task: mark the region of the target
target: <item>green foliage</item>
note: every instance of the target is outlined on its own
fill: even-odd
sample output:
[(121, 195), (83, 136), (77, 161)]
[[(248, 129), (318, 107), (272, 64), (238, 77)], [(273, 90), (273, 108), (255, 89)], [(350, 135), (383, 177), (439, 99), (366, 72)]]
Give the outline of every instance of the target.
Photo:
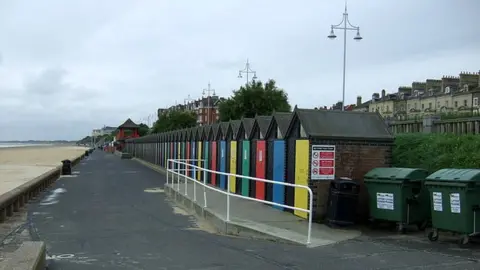
[(187, 128), (196, 126), (196, 113), (189, 111), (184, 111), (176, 110), (164, 114), (160, 116), (160, 117), (155, 123), (152, 129), (152, 133), (157, 133)]
[(149, 134), (150, 130), (150, 129), (147, 124), (142, 123), (138, 125), (140, 126), (139, 127), (138, 132), (140, 136), (144, 136), (148, 134)]
[(474, 117), (479, 116), (478, 111), (478, 109), (473, 109), (475, 110), (468, 110), (456, 112), (452, 112), (442, 113), (440, 114), (441, 120), (455, 119), (466, 118)]
[(264, 84), (260, 81), (255, 81), (250, 84), (240, 87), (240, 89), (233, 91), (233, 95), (219, 105), (220, 121), (225, 121), (241, 119), (243, 117), (248, 118), (252, 118), (258, 115), (271, 115), (274, 111), (281, 112), (287, 112), (291, 111), (291, 107), (288, 101), (288, 96), (284, 90), (277, 87), (275, 80), (269, 80)]
[(422, 168), (432, 172), (436, 171), (443, 168), (476, 168), (480, 159), (480, 151), (476, 151), (480, 148), (480, 136), (476, 135), (435, 134), (409, 133), (411, 134), (400, 134), (396, 136), (393, 152), (393, 167), (400, 167)]

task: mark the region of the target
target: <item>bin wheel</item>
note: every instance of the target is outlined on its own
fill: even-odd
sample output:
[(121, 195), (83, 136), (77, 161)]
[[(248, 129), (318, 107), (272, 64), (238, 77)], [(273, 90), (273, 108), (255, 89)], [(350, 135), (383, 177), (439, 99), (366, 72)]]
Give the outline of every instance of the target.
[(406, 234), (407, 230), (405, 225), (403, 224), (398, 224), (397, 227), (397, 231), (402, 234)]
[(418, 230), (423, 231), (427, 228), (428, 224), (428, 221), (422, 221), (424, 222), (420, 222), (416, 224), (418, 229)]
[(430, 231), (428, 234), (428, 239), (432, 242), (433, 242), (437, 241), (439, 237), (438, 232), (434, 231)]
[(467, 235), (463, 236), (459, 241), (459, 245), (460, 247), (464, 247), (468, 245), (469, 243), (469, 236)]
[(372, 218), (368, 221), (370, 221), (369, 224), (370, 229), (373, 229), (374, 230), (378, 228), (378, 222), (374, 219)]

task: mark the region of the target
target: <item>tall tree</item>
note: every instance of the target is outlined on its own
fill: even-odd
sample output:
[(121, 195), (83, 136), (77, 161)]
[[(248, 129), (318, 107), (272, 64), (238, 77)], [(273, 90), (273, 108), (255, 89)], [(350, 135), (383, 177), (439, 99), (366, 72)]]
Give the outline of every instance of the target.
[(186, 128), (190, 127), (194, 127), (196, 125), (197, 117), (195, 113), (190, 111), (185, 111), (175, 110), (161, 115), (154, 125), (152, 129), (152, 133), (157, 133)]
[(142, 123), (138, 125), (140, 126), (139, 127), (138, 132), (140, 136), (144, 136), (146, 135), (150, 132), (150, 128), (146, 124)]
[(274, 111), (281, 112), (287, 112), (291, 111), (291, 107), (288, 101), (288, 94), (282, 89), (277, 87), (275, 81), (271, 79), (264, 84), (260, 81), (254, 81), (241, 87), (237, 90), (233, 91), (233, 95), (219, 105), (220, 121), (228, 121), (243, 118), (241, 117), (250, 118), (255, 117), (255, 115), (271, 115)]

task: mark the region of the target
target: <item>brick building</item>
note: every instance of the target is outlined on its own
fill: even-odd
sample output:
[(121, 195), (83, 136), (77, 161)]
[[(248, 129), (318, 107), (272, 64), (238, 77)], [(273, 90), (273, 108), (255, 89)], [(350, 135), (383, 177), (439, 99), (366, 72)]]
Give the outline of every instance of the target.
[[(312, 147), (317, 146), (333, 146), (334, 152), (334, 163), (331, 178), (346, 177), (352, 179), (360, 184), (360, 190), (358, 211), (360, 220), (368, 218), (368, 195), (363, 182), (363, 176), (372, 169), (378, 167), (391, 167), (391, 154), (394, 138), (384, 121), (378, 113), (326, 110), (300, 109), (296, 108), (293, 113), (292, 118), (285, 136), (287, 144), (287, 182), (294, 183), (304, 182), (312, 188), (313, 194), (313, 219), (322, 220), (326, 212), (326, 206), (330, 182), (326, 177), (322, 180), (312, 179)], [(287, 203), (293, 200), (297, 201), (297, 192), (290, 188), (286, 188)], [(300, 141), (303, 149), (298, 149)]]
[(163, 114), (175, 110), (179, 110), (192, 111), (196, 114), (197, 118), (197, 125), (201, 126), (218, 122), (219, 116), (218, 105), (224, 98), (214, 95), (205, 97), (199, 99), (186, 102), (183, 104), (178, 104), (169, 108), (159, 108), (157, 112), (159, 117)]

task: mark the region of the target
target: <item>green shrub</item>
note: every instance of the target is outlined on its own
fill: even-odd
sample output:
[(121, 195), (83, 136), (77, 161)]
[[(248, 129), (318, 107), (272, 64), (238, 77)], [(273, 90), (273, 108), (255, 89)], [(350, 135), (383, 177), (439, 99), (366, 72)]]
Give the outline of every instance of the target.
[(393, 158), (392, 162), (394, 167), (399, 167), (422, 168), (432, 172), (436, 171), (443, 168), (478, 168), (480, 164), (480, 136), (476, 135), (435, 134), (409, 133), (411, 134), (400, 134), (396, 136), (395, 143), (392, 154)]

